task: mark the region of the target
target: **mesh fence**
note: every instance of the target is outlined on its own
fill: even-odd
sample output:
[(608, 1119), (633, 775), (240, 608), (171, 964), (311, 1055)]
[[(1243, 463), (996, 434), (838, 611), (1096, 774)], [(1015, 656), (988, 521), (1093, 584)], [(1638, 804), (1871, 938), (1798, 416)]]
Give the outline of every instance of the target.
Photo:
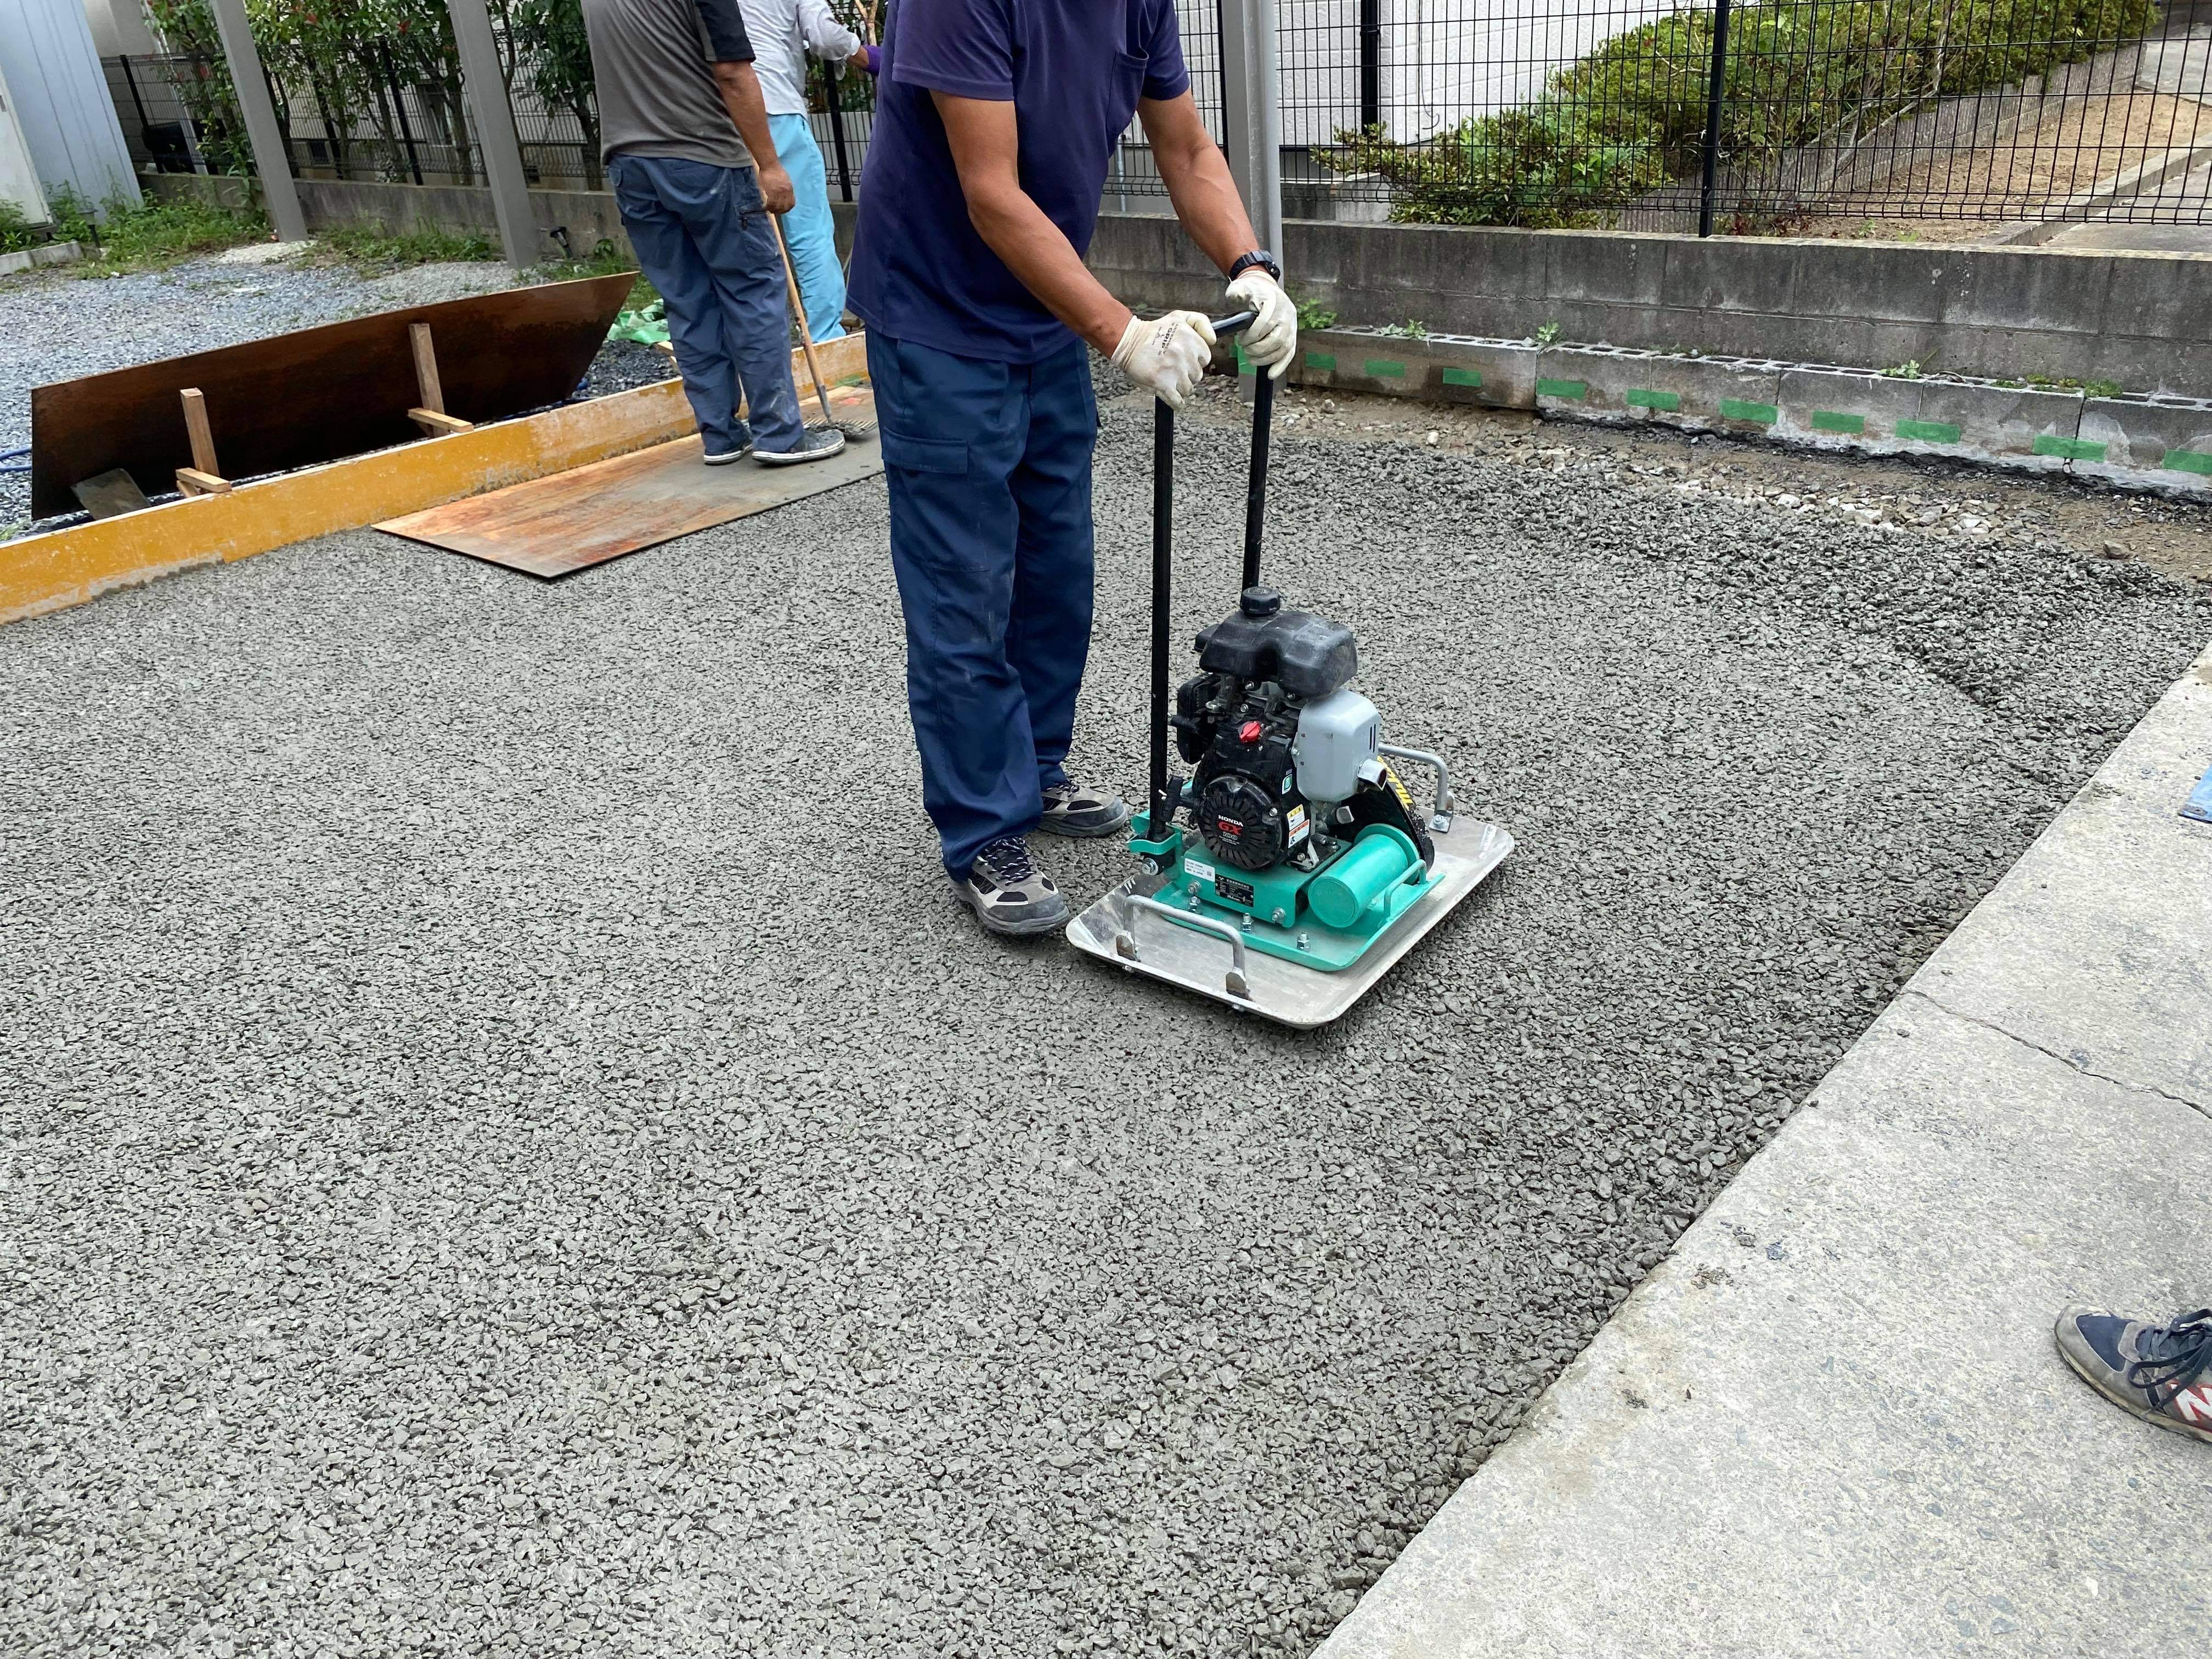
[(2157, 7), (2149, 0), (1766, 0), (1753, 4), (1679, 0), (1285, 0), (1281, 12), (1285, 172), (1333, 211), (1446, 222), (1689, 228), (1705, 217), (1723, 231), (1790, 231), (1820, 220), (1993, 222), (2075, 216), (2202, 220), (2212, 165), (2190, 166), (2191, 149), (2212, 143), (2211, 6)]
[[(1277, 0), (1285, 214), (1468, 223), (1774, 231), (1935, 221), (1965, 227), (2063, 216), (2201, 222), (2212, 216), (2212, 0)], [(296, 167), (303, 176), (465, 185), (483, 176), (443, 5), (416, 0), (417, 27), (372, 38), (263, 42), (269, 77)], [(495, 22), (527, 172), (540, 185), (592, 189), (603, 184), (589, 63), (574, 0), (494, 0)], [(110, 85), (135, 156), (160, 167), (244, 172), (247, 161), (219, 50), (172, 33), (174, 57), (109, 60)], [(856, 195), (872, 125), (873, 83), (810, 65), (811, 117), (836, 198)], [(1211, 131), (1222, 132), (1222, 33), (1218, 0), (1176, 0), (1196, 102)], [(1165, 186), (1134, 124), (1117, 145), (1105, 188), (1108, 210), (1166, 212)], [(848, 25), (875, 40), (880, 0), (837, 0)]]

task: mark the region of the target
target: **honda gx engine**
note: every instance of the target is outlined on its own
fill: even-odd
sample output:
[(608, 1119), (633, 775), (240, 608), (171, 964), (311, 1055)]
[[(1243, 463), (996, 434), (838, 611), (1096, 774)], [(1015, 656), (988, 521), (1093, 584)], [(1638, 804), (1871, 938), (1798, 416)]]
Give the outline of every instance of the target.
[[(1346, 686), (1358, 667), (1356, 643), (1349, 629), (1310, 613), (1285, 610), (1276, 591), (1255, 586), (1242, 593), (1239, 611), (1197, 635), (1200, 673), (1179, 686), (1171, 725), (1179, 754), (1196, 769), (1182, 798), (1212, 858), (1237, 871), (1316, 870), (1370, 825), (1386, 825), (1409, 838), (1425, 866), (1434, 866), (1434, 846), (1407, 792), (1381, 754), (1379, 712), (1369, 699)], [(1215, 872), (1218, 896), (1241, 906), (1253, 905), (1253, 889), (1225, 871)]]

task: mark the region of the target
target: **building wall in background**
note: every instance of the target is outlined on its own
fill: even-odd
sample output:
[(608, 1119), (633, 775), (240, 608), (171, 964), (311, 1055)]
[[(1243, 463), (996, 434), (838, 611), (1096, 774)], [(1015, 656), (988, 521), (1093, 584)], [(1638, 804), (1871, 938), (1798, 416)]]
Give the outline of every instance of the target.
[(50, 212), (16, 115), (14, 97), (9, 90), (4, 73), (0, 73), (0, 201), (13, 204), (33, 224), (48, 220)]
[(83, 6), (98, 54), (101, 57), (150, 55), (161, 50), (147, 22), (140, 0), (83, 0)]
[(0, 75), (12, 91), (15, 110), (33, 166), (49, 200), (64, 187), (94, 205), (117, 198), (135, 205), (141, 197), (84, 9), (53, 0), (0, 0)]

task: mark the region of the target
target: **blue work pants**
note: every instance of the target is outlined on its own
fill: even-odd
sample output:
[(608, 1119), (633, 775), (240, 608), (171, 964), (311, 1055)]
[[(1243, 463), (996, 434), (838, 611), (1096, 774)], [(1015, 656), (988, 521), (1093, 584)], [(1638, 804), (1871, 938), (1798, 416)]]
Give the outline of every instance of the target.
[(1041, 363), (1010, 365), (894, 340), (872, 330), (866, 336), (890, 499), (891, 556), (907, 626), (908, 705), (923, 773), (925, 807), (939, 832), (945, 869), (961, 878), (986, 843), (1033, 830), (1042, 816), (1042, 788), (1063, 781), (1093, 614), (1092, 456), (1097, 422), (1086, 349), (1077, 340)]
[(842, 337), (846, 283), (837, 252), (824, 161), (805, 114), (770, 114), (768, 122), (780, 161), (793, 182), (795, 202), (793, 210), (782, 217), (782, 229), (790, 252), (811, 337), (817, 343)]
[(754, 172), (683, 159), (622, 155), (609, 162), (608, 178), (641, 268), (665, 300), (672, 347), (708, 454), (741, 450), (748, 438), (735, 410), (747, 402), (751, 440), (763, 451), (787, 452), (799, 447), (804, 434), (789, 362), (791, 345), (783, 269)]

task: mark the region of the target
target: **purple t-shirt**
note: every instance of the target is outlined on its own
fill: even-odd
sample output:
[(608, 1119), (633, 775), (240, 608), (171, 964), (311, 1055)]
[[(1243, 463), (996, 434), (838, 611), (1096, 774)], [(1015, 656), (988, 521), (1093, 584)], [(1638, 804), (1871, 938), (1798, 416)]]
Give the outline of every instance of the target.
[(1021, 185), (1081, 255), (1088, 251), (1112, 154), (1140, 98), (1174, 99), (1188, 88), (1173, 0), (896, 0), (883, 45), (884, 58), (860, 196), (848, 289), (853, 309), (882, 334), (956, 354), (1016, 363), (1037, 362), (1074, 339), (975, 232), (931, 92), (1015, 104)]

